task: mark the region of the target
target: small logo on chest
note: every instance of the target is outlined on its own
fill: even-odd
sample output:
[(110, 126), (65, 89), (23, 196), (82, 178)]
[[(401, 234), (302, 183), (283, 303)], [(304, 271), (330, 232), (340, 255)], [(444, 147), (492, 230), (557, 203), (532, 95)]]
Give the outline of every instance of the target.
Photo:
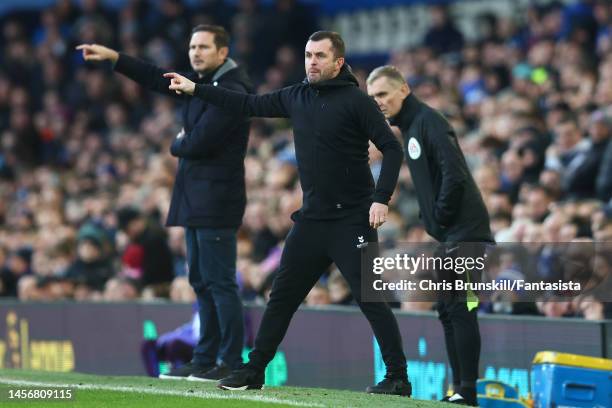
[(418, 141), (413, 137), (409, 139), (408, 146), (408, 153), (409, 157), (413, 160), (417, 160), (420, 156), (422, 152), (421, 146), (420, 145)]

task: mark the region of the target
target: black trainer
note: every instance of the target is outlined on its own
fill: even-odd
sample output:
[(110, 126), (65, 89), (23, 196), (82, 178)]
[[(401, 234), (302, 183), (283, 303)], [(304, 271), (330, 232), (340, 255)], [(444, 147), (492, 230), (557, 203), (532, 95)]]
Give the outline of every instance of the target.
[(218, 383), (218, 388), (226, 390), (239, 390), (262, 389), (265, 382), (265, 376), (263, 371), (259, 371), (252, 368), (245, 364), (240, 368), (233, 371), (226, 377), (221, 379)]
[(457, 393), (456, 393), (451, 396), (444, 397), (441, 401), (443, 401), (449, 403), (458, 405), (471, 406), (478, 406), (478, 404), (476, 400), (472, 400), (467, 398), (464, 398), (461, 394)]
[(367, 387), (365, 392), (372, 394), (383, 394), (405, 396), (410, 397), (412, 392), (412, 387), (410, 382), (406, 378), (398, 377), (385, 376), (385, 378), (376, 385)]
[(206, 382), (217, 381), (221, 379), (230, 375), (232, 371), (228, 366), (224, 364), (220, 364), (205, 372), (191, 374), (187, 379), (191, 381), (199, 381)]
[(163, 379), (187, 379), (190, 375), (195, 374), (203, 374), (215, 367), (213, 366), (203, 366), (197, 365), (191, 362), (189, 362), (181, 366), (173, 369), (168, 373), (159, 375), (158, 378)]

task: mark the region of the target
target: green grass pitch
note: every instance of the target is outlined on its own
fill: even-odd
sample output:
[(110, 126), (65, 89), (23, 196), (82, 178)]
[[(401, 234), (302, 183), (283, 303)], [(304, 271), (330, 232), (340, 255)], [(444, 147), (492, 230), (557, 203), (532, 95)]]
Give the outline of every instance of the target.
[[(132, 408), (136, 407), (151, 408), (200, 408), (207, 407), (218, 408), (333, 407), (376, 408), (380, 407), (425, 408), (435, 408), (454, 407), (455, 405), (429, 401), (415, 400), (403, 397), (370, 395), (358, 392), (315, 388), (291, 387), (267, 387), (261, 391), (223, 391), (216, 388), (214, 383), (193, 382), (184, 380), (160, 380), (148, 377), (122, 376), (103, 376), (75, 373), (40, 372), (4, 369), (0, 371), (0, 407), (5, 408), (47, 407), (54, 408)], [(71, 388), (74, 400), (60, 401), (56, 400), (18, 401), (8, 399), (8, 389), (49, 389), (53, 387)]]

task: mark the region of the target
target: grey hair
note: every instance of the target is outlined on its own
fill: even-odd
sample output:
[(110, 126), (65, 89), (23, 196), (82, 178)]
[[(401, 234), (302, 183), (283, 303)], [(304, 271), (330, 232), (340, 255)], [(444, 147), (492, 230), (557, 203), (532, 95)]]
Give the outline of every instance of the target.
[(401, 73), (395, 66), (390, 65), (386, 65), (375, 68), (369, 75), (366, 81), (367, 84), (370, 85), (375, 81), (381, 77), (385, 77), (399, 86), (403, 85), (407, 83), (404, 77)]

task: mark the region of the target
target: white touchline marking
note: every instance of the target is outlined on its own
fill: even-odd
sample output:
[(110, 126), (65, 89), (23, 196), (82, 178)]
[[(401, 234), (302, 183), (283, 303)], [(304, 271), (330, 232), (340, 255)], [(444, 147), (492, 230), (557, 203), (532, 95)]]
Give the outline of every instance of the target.
[(90, 390), (101, 390), (123, 392), (129, 392), (162, 395), (169, 395), (187, 397), (194, 397), (206, 399), (218, 399), (239, 400), (263, 402), (278, 404), (284, 404), (294, 406), (324, 408), (325, 405), (314, 403), (309, 403), (292, 400), (279, 399), (274, 397), (254, 395), (237, 394), (230, 391), (224, 392), (196, 391), (192, 392), (133, 387), (106, 385), (80, 384), (72, 383), (52, 383), (12, 379), (0, 377), (0, 383), (5, 384), (21, 386), (50, 387), (57, 387), (72, 388)]

